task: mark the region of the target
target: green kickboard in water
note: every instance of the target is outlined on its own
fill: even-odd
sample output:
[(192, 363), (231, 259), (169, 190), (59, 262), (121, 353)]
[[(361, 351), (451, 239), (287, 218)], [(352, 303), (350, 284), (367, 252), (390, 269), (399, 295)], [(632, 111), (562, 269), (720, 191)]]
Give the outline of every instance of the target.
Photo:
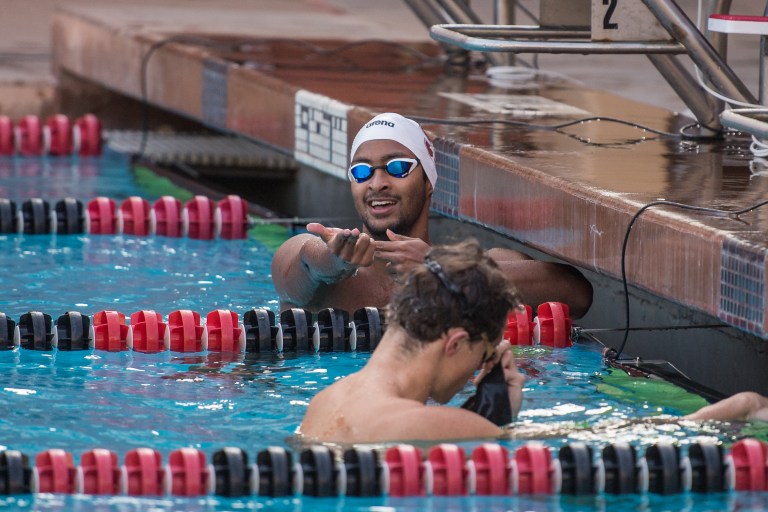
[(158, 175), (149, 168), (141, 166), (137, 166), (133, 168), (137, 185), (144, 190), (150, 195), (158, 197), (167, 196), (171, 196), (179, 200), (183, 203), (192, 199), (195, 195), (187, 190), (175, 184), (167, 178)]
[(266, 223), (262, 224), (257, 223), (248, 230), (248, 236), (258, 241), (273, 253), (285, 241), (289, 238), (289, 229), (285, 226), (277, 224)]
[(677, 410), (683, 415), (689, 414), (709, 404), (705, 399), (698, 395), (689, 392), (673, 384), (663, 380), (640, 377), (633, 377), (620, 370), (611, 370), (596, 383), (598, 391), (626, 402), (634, 403), (656, 407), (662, 407)]

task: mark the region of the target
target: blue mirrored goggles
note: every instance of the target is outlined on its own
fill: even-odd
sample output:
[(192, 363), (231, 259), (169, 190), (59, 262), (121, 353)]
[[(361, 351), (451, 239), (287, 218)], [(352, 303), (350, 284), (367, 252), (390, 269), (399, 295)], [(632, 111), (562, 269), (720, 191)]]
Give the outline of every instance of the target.
[(348, 171), (348, 176), (350, 180), (359, 183), (363, 183), (372, 177), (375, 169), (383, 169), (391, 176), (398, 178), (404, 178), (410, 174), (420, 163), (418, 159), (402, 157), (389, 160), (385, 165), (373, 166), (367, 163), (358, 163), (351, 165)]

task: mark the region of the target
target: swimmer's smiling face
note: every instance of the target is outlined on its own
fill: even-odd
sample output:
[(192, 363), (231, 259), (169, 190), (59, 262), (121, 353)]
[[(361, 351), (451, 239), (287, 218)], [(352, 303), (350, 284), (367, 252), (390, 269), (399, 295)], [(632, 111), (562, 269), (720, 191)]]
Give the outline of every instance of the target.
[[(350, 183), (355, 206), (367, 232), (377, 239), (386, 239), (386, 230), (389, 229), (399, 234), (407, 235), (420, 217), (428, 215), (429, 201), (432, 191), (431, 184), (426, 180), (422, 166), (418, 165), (410, 174), (403, 178), (392, 177), (383, 169), (376, 169), (371, 178), (362, 183)], [(352, 163), (366, 163), (376, 166), (383, 165), (394, 158), (416, 158), (414, 154), (400, 143), (390, 140), (370, 140), (360, 145), (353, 158)]]

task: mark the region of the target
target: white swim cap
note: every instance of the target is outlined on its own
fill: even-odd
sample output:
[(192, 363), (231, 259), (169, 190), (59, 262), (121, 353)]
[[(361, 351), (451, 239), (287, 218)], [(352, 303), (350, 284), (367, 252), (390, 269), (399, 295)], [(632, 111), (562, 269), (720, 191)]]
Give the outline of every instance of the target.
[(384, 113), (375, 117), (361, 128), (353, 142), (350, 154), (350, 160), (354, 160), (354, 155), (361, 144), (371, 140), (393, 140), (408, 148), (419, 160), (434, 189), (437, 178), (434, 149), (432, 144), (418, 123), (397, 113)]

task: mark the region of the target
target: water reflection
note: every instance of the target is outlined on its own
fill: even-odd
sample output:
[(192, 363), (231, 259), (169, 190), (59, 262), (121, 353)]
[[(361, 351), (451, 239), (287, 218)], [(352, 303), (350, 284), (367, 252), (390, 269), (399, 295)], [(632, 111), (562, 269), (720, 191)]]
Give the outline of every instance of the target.
[(192, 498), (152, 498), (46, 495), (0, 497), (0, 506), (14, 510), (79, 511), (130, 512), (149, 509), (159, 512), (184, 510), (194, 512), (213, 512), (237, 510), (272, 510), (280, 512), (326, 512), (358, 510), (363, 511), (432, 511), (505, 512), (512, 510), (559, 512), (574, 512), (580, 510), (608, 511), (613, 510), (632, 510), (638, 512), (658, 512), (672, 510), (684, 512), (710, 510), (715, 511), (762, 511), (764, 507), (764, 496), (759, 493), (726, 493), (709, 495), (687, 494), (672, 496), (643, 495), (611, 496), (607, 495), (579, 497), (557, 496), (459, 497), (403, 498), (353, 498), (349, 497), (327, 498), (286, 498), (274, 499), (259, 497), (248, 499), (229, 499), (218, 497)]

